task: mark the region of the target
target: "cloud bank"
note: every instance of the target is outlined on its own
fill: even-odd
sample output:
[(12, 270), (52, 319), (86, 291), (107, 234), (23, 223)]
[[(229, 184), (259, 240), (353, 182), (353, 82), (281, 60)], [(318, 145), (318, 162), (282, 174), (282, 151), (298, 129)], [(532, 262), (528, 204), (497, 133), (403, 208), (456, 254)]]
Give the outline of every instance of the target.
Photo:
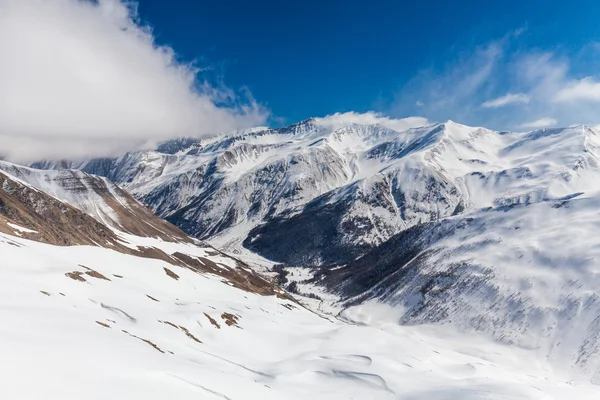
[(426, 118), (418, 117), (411, 117), (394, 119), (372, 111), (371, 112), (361, 113), (351, 112), (341, 113), (337, 113), (321, 118), (315, 118), (316, 122), (322, 125), (330, 127), (334, 129), (338, 127), (342, 127), (351, 124), (367, 125), (378, 124), (390, 129), (400, 132), (412, 128), (426, 125), (430, 122)]
[(191, 65), (179, 62), (173, 49), (156, 45), (151, 29), (139, 23), (134, 6), (121, 0), (0, 0), (0, 155), (16, 161), (31, 161), (43, 158), (74, 158), (117, 155), (126, 151), (155, 145), (158, 141), (181, 136), (200, 136), (263, 124), (269, 113), (247, 94), (241, 96), (224, 87), (211, 85), (198, 79), (199, 70)]
[(482, 105), (482, 107), (487, 108), (497, 108), (506, 106), (511, 104), (520, 103), (529, 103), (530, 99), (528, 95), (521, 93), (515, 94), (509, 93), (505, 95), (491, 100), (485, 101)]
[(542, 128), (556, 125), (567, 126), (578, 124), (597, 125), (600, 121), (598, 107), (600, 103), (600, 80), (596, 75), (594, 62), (600, 55), (600, 46), (591, 42), (579, 49), (556, 46), (550, 49), (527, 46), (525, 29), (507, 33), (504, 37), (459, 52), (460, 45), (454, 46), (443, 64), (423, 69), (412, 79), (399, 89), (389, 111), (391, 115), (419, 114), (431, 120), (440, 121), (451, 119), (470, 125), (483, 126), (501, 130), (514, 130), (526, 128)]
[(557, 124), (557, 120), (552, 118), (544, 117), (537, 120), (523, 123), (518, 126), (519, 128), (532, 129), (537, 129), (551, 127), (556, 125)]

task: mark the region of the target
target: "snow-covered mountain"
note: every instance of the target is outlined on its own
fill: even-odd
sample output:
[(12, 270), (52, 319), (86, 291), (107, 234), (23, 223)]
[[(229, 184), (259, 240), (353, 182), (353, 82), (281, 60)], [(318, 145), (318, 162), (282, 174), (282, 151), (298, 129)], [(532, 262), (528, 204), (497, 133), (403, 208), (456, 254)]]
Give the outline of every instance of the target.
[(272, 260), (297, 265), (315, 265), (351, 261), (380, 245), (394, 235), (415, 225), (482, 208), (561, 197), (596, 188), (596, 149), (598, 137), (594, 130), (581, 126), (562, 129), (547, 129), (524, 133), (510, 133), (470, 127), (451, 122), (415, 127), (399, 132), (382, 125), (343, 124), (343, 120), (311, 119), (286, 128), (254, 130), (203, 140), (178, 140), (165, 143), (156, 151), (130, 153), (117, 159), (90, 160), (82, 162), (38, 163), (36, 167), (53, 168), (69, 167), (104, 176), (119, 184), (158, 214), (192, 235), (234, 252), (243, 252), (244, 246)]
[[(0, 174), (0, 310), (1, 397), (36, 399), (165, 399), (338, 399), (361, 398), (378, 399), (469, 398), (559, 399), (594, 398), (597, 388), (565, 369), (553, 368), (529, 350), (492, 343), (480, 337), (465, 338), (448, 328), (403, 327), (386, 323), (385, 314), (395, 310), (368, 305), (349, 308), (340, 320), (310, 311), (243, 263), (186, 236), (146, 212), (106, 180), (74, 171), (39, 171), (4, 163)], [(123, 207), (134, 220), (148, 222), (152, 227), (145, 236), (124, 232)], [(121, 202), (109, 200), (105, 190)]]
[(530, 349), (555, 365), (568, 366), (583, 373), (596, 383), (600, 383), (600, 298), (599, 294), (600, 246), (595, 239), (599, 220), (600, 196), (596, 193), (536, 203), (490, 208), (413, 227), (399, 234), (361, 258), (336, 268), (324, 268), (313, 281), (325, 285), (342, 298), (338, 306), (342, 309), (371, 302), (385, 303), (397, 309), (396, 320), (402, 325), (450, 324), (464, 331), (482, 333), (504, 343)]
[[(190, 234), (231, 250), (238, 250), (250, 231), (260, 225), (280, 217), (287, 218), (313, 208), (313, 199), (328, 207), (335, 201), (340, 209), (336, 214), (333, 229), (340, 230), (338, 243), (348, 243), (342, 247), (354, 257), (381, 243), (399, 230), (418, 221), (427, 220), (434, 214), (432, 210), (420, 209), (419, 189), (428, 185), (415, 187), (403, 195), (416, 209), (398, 219), (400, 208), (389, 205), (394, 199), (385, 198), (390, 182), (380, 176), (379, 171), (392, 168), (400, 157), (404, 146), (408, 154), (435, 140), (435, 132), (428, 138), (421, 138), (422, 130), (409, 131), (401, 138), (398, 132), (381, 125), (336, 125), (322, 120), (310, 119), (283, 129), (250, 131), (202, 141), (179, 140), (162, 144), (157, 151), (132, 153), (117, 159), (94, 160), (82, 162), (39, 163), (34, 166), (53, 169), (69, 167), (104, 176), (122, 186), (157, 213)], [(446, 182), (432, 184), (445, 198), (440, 200), (439, 214), (452, 213), (457, 206), (447, 193)], [(360, 214), (375, 205), (378, 210), (365, 218)], [(320, 254), (306, 255), (313, 260), (331, 261)], [(316, 250), (323, 246), (312, 243)], [(328, 194), (329, 199), (317, 199)]]
[(384, 124), (362, 125), (311, 119), (285, 128), (248, 131), (200, 141), (180, 140), (163, 144), (157, 151), (132, 153), (116, 159), (61, 163), (39, 163), (39, 167), (55, 169), (65, 166), (103, 175), (123, 186), (143, 203), (188, 233), (246, 257), (253, 253), (280, 264), (314, 268), (310, 274), (288, 266), (301, 291), (312, 291), (325, 298), (333, 292), (333, 309), (344, 317), (357, 307), (369, 307), (373, 302), (386, 304), (394, 310), (392, 322), (412, 325), (440, 324), (465, 333), (478, 333), (504, 343), (528, 349), (550, 365), (567, 367), (599, 383), (600, 309), (596, 304), (598, 287), (595, 237), (600, 179), (600, 132), (584, 126), (520, 132), (500, 132), (448, 122), (395, 130)]
[(185, 241), (189, 240), (186, 234), (174, 226), (159, 218), (147, 208), (142, 205), (129, 194), (105, 178), (74, 170), (46, 171), (38, 170), (0, 161), (0, 170), (25, 183), (57, 199), (74, 207), (91, 216), (105, 225), (123, 232), (139, 236), (160, 237), (165, 240), (172, 241)]

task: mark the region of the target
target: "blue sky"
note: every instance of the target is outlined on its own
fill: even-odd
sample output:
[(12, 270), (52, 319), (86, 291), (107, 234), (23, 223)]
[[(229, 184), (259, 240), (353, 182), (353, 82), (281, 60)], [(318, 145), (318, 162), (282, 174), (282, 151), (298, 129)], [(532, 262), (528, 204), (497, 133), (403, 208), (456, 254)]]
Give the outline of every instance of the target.
[(430, 1), (412, 2), (390, 1), (258, 1), (140, 0), (138, 11), (143, 23), (151, 26), (157, 43), (172, 47), (183, 62), (193, 61), (202, 69), (201, 78), (217, 79), (235, 91), (246, 87), (254, 98), (270, 111), (270, 124), (276, 125), (339, 112), (372, 110), (396, 117), (418, 115), (434, 120), (452, 119), (466, 124), (491, 126), (500, 129), (514, 129), (578, 123), (599, 124), (600, 87), (594, 79), (600, 58), (599, 4), (593, 1), (559, 2), (537, 1)]

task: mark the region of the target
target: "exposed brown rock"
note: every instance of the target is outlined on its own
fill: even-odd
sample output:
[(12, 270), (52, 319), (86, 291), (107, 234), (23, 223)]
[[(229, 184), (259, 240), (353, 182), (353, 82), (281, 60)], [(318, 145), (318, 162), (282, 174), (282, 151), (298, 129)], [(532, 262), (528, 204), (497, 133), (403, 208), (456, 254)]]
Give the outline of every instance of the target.
[(128, 334), (128, 335), (144, 342), (150, 345), (151, 346), (156, 350), (162, 353), (166, 353), (164, 351), (160, 349), (157, 345), (150, 341), (137, 336), (132, 334), (125, 330), (122, 330), (122, 332)]
[(276, 286), (271, 282), (258, 275), (247, 266), (238, 260), (234, 259), (237, 266), (233, 268), (221, 263), (217, 263), (205, 257), (195, 257), (178, 252), (172, 254), (172, 257), (180, 263), (180, 265), (201, 273), (211, 273), (223, 277), (235, 287), (250, 292), (262, 295), (274, 295), (294, 301), (292, 297), (288, 295), (281, 289)]
[(74, 170), (48, 171), (42, 171), (0, 161), (0, 169), (17, 178), (34, 185), (41, 175), (45, 180), (51, 181), (64, 190), (88, 201), (95, 202), (101, 201), (111, 209), (111, 214), (102, 214), (101, 218), (96, 217), (109, 226), (134, 235), (146, 237), (156, 237), (166, 241), (185, 242), (190, 242), (194, 241), (178, 228), (158, 217), (150, 210), (137, 201), (128, 193), (105, 178)]
[[(50, 244), (63, 246), (78, 245), (91, 245), (104, 247), (127, 254), (162, 260), (170, 264), (185, 267), (199, 273), (211, 273), (222, 277), (232, 286), (250, 292), (262, 295), (274, 295), (294, 301), (293, 298), (269, 281), (261, 277), (240, 261), (236, 259), (232, 259), (237, 265), (233, 268), (204, 257), (194, 257), (181, 253), (170, 255), (159, 249), (152, 247), (140, 247), (133, 249), (122, 244), (120, 238), (109, 228), (85, 213), (39, 190), (15, 180), (3, 172), (0, 172), (0, 232)], [(120, 189), (116, 188), (120, 197), (127, 199), (125, 206), (114, 199), (114, 194), (107, 188), (108, 182), (101, 178), (73, 171), (73, 181), (68, 183), (73, 190), (92, 190), (114, 209), (119, 218), (120, 224), (119, 229), (136, 235), (160, 237), (164, 240), (192, 242), (194, 241), (174, 226), (156, 216)], [(65, 274), (72, 279), (86, 282), (82, 272), (75, 271)], [(84, 273), (97, 279), (111, 280), (96, 271), (91, 270)], [(36, 232), (21, 232), (8, 225), (9, 222)], [(175, 280), (180, 276), (165, 267), (165, 273)], [(208, 254), (228, 257), (223, 253), (212, 249)], [(27, 170), (16, 166), (16, 171), (26, 175)], [(80, 180), (85, 178), (85, 186)], [(123, 277), (115, 274), (118, 279)]]
[(203, 343), (199, 339), (192, 334), (188, 329), (183, 326), (180, 325), (178, 326), (168, 321), (159, 321), (160, 322), (170, 326), (182, 331), (183, 332), (191, 339), (197, 342), (198, 343)]
[(159, 300), (149, 295), (146, 295), (147, 297), (156, 302), (159, 302)]
[(211, 316), (206, 313), (203, 314), (207, 317), (206, 318), (210, 321), (210, 323), (218, 329), (220, 329), (220, 326), (216, 320), (211, 317)]
[(190, 333), (188, 329), (182, 326), (179, 326), (179, 329), (183, 331), (186, 335), (187, 336), (198, 343), (202, 343), (201, 341), (192, 334)]
[(176, 280), (178, 280), (180, 277), (176, 273), (165, 267), (164, 266), (165, 273), (170, 277)]
[(45, 294), (43, 295), (50, 296), (51, 294), (49, 292), (40, 290), (40, 293)]
[(224, 312), (223, 314), (222, 312), (221, 318), (225, 321), (226, 325), (231, 326), (235, 326), (239, 327), (237, 322), (238, 322), (239, 317), (235, 315), (228, 313)]
[(111, 329), (110, 325), (107, 324), (99, 321), (94, 321), (98, 324), (106, 328)]
[(111, 281), (110, 279), (98, 272), (94, 270), (89, 270), (85, 272), (86, 275), (99, 279), (110, 281)]
[(85, 278), (83, 276), (83, 272), (77, 271), (72, 271), (74, 272), (69, 272), (65, 274), (68, 277), (74, 280), (75, 280), (83, 282), (87, 282)]

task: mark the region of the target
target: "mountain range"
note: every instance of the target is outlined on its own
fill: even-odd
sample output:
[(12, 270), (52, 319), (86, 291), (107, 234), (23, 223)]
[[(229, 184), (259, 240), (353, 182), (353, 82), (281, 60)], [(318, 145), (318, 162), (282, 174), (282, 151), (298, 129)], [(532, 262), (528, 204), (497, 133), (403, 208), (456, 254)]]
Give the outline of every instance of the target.
[[(7, 273), (21, 295), (36, 290), (44, 295), (26, 305), (37, 310), (64, 297), (86, 312), (72, 316), (61, 302), (50, 304), (55, 318), (77, 325), (86, 336), (123, 350), (123, 340), (138, 339), (163, 354), (174, 353), (169, 375), (160, 375), (165, 389), (178, 382), (183, 397), (196, 390), (209, 398), (244, 398), (245, 391), (259, 398), (305, 398), (309, 393), (301, 386), (313, 384), (322, 398), (346, 398), (351, 391), (361, 398), (451, 398), (460, 389), (466, 398), (557, 398), (593, 395), (600, 381), (600, 306), (596, 234), (600, 196), (600, 135), (596, 129), (582, 126), (521, 132), (504, 132), (452, 123), (356, 124), (330, 118), (313, 118), (281, 129), (255, 128), (203, 139), (184, 138), (161, 143), (156, 149), (129, 153), (117, 158), (41, 161), (26, 167), (0, 161), (0, 245), (12, 264)], [(240, 379), (244, 384), (234, 390), (210, 370), (216, 367)], [(128, 366), (150, 377), (164, 360), (143, 355), (149, 367)], [(31, 283), (22, 270), (27, 263), (46, 266), (34, 270)], [(119, 339), (107, 339), (100, 328), (120, 332)], [(211, 377), (197, 382), (195, 364)], [(96, 331), (80, 324), (81, 318), (94, 319)], [(5, 335), (26, 335), (27, 330), (10, 328)], [(131, 276), (128, 282), (116, 277), (121, 269)], [(49, 313), (43, 327), (53, 332)], [(129, 382), (132, 394), (141, 388)], [(10, 317), (20, 326), (16, 310)], [(416, 380), (405, 387), (406, 376)]]

